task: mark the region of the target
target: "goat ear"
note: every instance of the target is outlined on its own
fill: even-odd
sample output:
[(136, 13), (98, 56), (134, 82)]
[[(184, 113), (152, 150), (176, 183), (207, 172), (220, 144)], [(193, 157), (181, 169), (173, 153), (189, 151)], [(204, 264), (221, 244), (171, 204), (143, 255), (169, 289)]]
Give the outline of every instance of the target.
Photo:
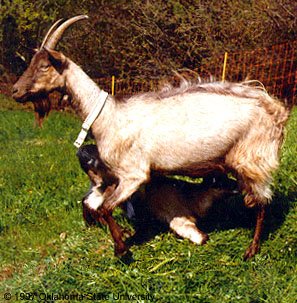
[(67, 60), (65, 56), (60, 52), (50, 49), (45, 48), (48, 54), (48, 58), (51, 63), (56, 69), (61, 70), (65, 65)]

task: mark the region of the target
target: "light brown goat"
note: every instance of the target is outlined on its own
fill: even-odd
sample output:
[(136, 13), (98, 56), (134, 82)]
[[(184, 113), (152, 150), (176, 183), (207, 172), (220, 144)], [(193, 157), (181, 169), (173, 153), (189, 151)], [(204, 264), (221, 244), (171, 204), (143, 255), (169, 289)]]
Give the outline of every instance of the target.
[[(245, 195), (244, 201), (248, 207), (257, 207), (258, 211), (256, 227), (253, 241), (245, 254), (245, 258), (249, 258), (258, 252), (260, 238), (265, 212), (265, 207), (272, 197), (270, 186), (273, 171), (278, 167), (278, 155), (283, 136), (283, 129), (289, 113), (281, 103), (271, 97), (262, 89), (252, 87), (245, 83), (191, 83), (184, 81), (180, 87), (159, 92), (135, 95), (120, 101), (110, 95), (102, 105), (101, 113), (92, 125), (92, 130), (104, 168), (101, 173), (105, 184), (113, 184), (104, 191), (104, 200), (100, 210), (109, 225), (112, 210), (125, 201), (144, 183), (148, 183), (152, 172), (168, 174), (179, 174), (198, 177), (204, 176), (212, 172), (232, 172), (238, 180)], [(93, 80), (85, 74), (81, 68), (61, 53), (54, 50), (65, 29), (78, 20), (85, 19), (87, 16), (77, 16), (61, 24), (56, 30), (51, 29), (40, 49), (33, 57), (29, 67), (15, 84), (13, 90), (13, 96), (18, 102), (26, 101), (28, 97), (43, 92), (49, 93), (54, 90), (63, 91), (71, 96), (80, 109), (82, 119), (86, 118), (98, 101), (102, 92)], [(120, 233), (113, 234), (116, 254), (121, 255), (127, 251), (125, 244), (121, 238)]]

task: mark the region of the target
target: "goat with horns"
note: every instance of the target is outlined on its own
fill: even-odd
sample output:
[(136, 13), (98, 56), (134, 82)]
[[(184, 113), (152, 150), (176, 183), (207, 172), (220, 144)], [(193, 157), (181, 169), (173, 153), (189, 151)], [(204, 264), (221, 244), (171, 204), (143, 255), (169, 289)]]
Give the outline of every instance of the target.
[(127, 251), (119, 228), (112, 218), (111, 213), (114, 208), (125, 201), (143, 184), (149, 182), (152, 173), (163, 174), (176, 174), (201, 177), (211, 173), (232, 173), (237, 179), (243, 193), (246, 206), (257, 208), (256, 226), (253, 240), (245, 253), (245, 259), (252, 257), (259, 251), (260, 239), (265, 213), (265, 209), (272, 196), (270, 186), (273, 171), (277, 168), (280, 147), (282, 142), (284, 125), (288, 117), (288, 112), (281, 103), (268, 95), (265, 90), (243, 83), (191, 83), (183, 81), (180, 87), (150, 93), (138, 94), (123, 100), (118, 100), (110, 95), (103, 99), (104, 93), (91, 78), (87, 76), (81, 68), (63, 54), (54, 50), (64, 31), (72, 24), (88, 17), (81, 14), (62, 23), (61, 19), (51, 27), (39, 49), (34, 56), (28, 68), (13, 87), (13, 97), (20, 102), (24, 102), (31, 96), (58, 90), (70, 95), (79, 107), (81, 118), (85, 119), (100, 101), (100, 113), (92, 125), (92, 132), (95, 138), (101, 162), (100, 174), (95, 172), (90, 173), (94, 186), (94, 192), (102, 180), (107, 187), (102, 196), (94, 194), (93, 198), (98, 200), (93, 206), (109, 225), (115, 242), (115, 251), (119, 256)]

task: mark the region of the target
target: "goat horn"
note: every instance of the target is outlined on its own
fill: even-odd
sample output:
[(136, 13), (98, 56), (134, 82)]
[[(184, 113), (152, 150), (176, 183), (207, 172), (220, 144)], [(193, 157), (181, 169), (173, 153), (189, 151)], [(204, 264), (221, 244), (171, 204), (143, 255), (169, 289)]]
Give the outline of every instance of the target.
[(63, 19), (60, 19), (54, 23), (50, 28), (44, 38), (40, 47), (41, 50), (44, 46), (49, 37), (52, 33), (54, 29)]
[(71, 25), (76, 22), (80, 20), (90, 18), (86, 15), (80, 15), (71, 18), (66, 21), (59, 26), (48, 39), (42, 46), (49, 49), (54, 49), (57, 44), (61, 38), (65, 30)]

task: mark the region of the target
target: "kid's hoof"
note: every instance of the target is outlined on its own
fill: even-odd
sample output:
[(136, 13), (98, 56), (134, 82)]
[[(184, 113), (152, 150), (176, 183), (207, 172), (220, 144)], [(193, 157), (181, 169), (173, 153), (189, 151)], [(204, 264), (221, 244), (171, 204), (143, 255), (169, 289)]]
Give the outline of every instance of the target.
[(202, 245), (206, 244), (209, 239), (209, 235), (207, 234), (203, 234), (202, 241), (201, 240), (201, 245)]

